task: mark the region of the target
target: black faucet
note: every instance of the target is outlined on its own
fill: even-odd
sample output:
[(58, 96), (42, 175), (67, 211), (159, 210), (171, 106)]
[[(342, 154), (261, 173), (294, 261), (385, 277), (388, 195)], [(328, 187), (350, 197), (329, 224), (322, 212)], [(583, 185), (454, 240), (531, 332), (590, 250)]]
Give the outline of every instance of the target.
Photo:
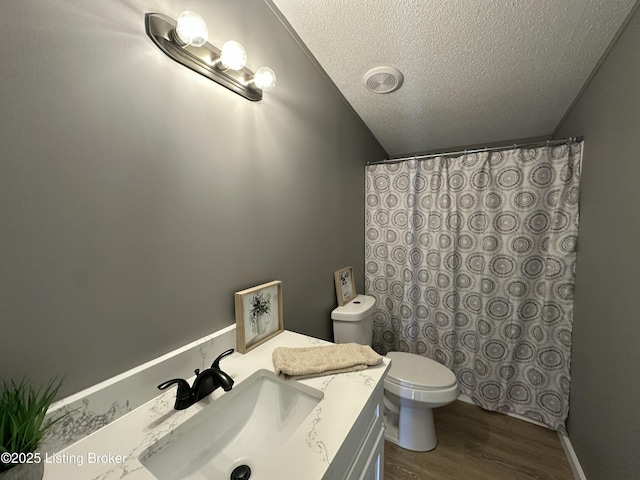
[(177, 383), (177, 392), (174, 407), (177, 410), (185, 409), (212, 393), (217, 387), (222, 387), (225, 392), (231, 390), (234, 383), (233, 379), (219, 368), (219, 363), (222, 358), (234, 352), (234, 349), (229, 349), (218, 356), (209, 368), (201, 372), (198, 368), (195, 371), (196, 377), (191, 388), (186, 380), (182, 379), (172, 379), (158, 385), (158, 389), (163, 390)]

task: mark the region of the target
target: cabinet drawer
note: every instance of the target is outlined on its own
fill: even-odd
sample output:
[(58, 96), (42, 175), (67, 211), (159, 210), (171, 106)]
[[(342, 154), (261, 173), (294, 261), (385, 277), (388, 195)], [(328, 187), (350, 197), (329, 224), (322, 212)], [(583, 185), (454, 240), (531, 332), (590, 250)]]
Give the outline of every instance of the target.
[(382, 422), (382, 416), (378, 416), (369, 431), (360, 449), (357, 454), (351, 467), (346, 477), (346, 480), (358, 480), (366, 478), (376, 479), (375, 472), (380, 469), (382, 460), (379, 454), (381, 440), (383, 443), (384, 426)]

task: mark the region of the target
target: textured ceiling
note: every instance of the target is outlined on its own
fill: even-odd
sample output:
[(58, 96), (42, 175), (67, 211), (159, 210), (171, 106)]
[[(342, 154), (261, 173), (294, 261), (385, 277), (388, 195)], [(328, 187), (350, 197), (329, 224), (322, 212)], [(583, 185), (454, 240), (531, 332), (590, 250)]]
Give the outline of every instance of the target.
[[(636, 0), (292, 0), (272, 0), (341, 92), (391, 156), (552, 134), (630, 12)], [(394, 93), (373, 94), (364, 87), (361, 77), (371, 68), (380, 65), (392, 65), (404, 73), (404, 85)]]

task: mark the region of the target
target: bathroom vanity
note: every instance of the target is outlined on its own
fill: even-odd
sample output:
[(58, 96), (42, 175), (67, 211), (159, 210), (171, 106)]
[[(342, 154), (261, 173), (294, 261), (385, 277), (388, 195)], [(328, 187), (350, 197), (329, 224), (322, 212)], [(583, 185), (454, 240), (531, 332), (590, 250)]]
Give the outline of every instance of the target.
[(384, 427), (382, 421), (383, 381), (391, 362), (385, 358), (382, 364), (362, 371), (297, 380), (284, 380), (274, 374), (272, 352), (277, 347), (296, 347), (319, 346), (327, 342), (292, 332), (285, 331), (246, 354), (235, 353), (223, 359), (220, 367), (236, 381), (231, 391), (216, 390), (208, 397), (184, 410), (174, 410), (175, 389), (164, 392), (94, 433), (62, 450), (45, 458), (45, 480), (55, 480), (71, 478), (136, 480), (205, 478), (225, 480), (231, 478), (231, 471), (246, 464), (251, 468), (250, 479), (302, 478), (306, 480), (383, 479)]

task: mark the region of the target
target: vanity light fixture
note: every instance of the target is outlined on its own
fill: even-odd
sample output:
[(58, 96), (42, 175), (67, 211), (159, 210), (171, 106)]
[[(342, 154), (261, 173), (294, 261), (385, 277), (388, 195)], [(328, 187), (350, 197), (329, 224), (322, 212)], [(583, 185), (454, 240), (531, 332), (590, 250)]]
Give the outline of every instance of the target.
[(246, 63), (246, 53), (243, 46), (239, 43), (234, 41), (228, 41), (223, 44), (219, 58), (214, 61), (214, 66), (224, 71), (229, 69), (234, 70), (239, 70), (245, 67)]
[(208, 41), (208, 30), (205, 22), (196, 12), (188, 11), (184, 11), (179, 15), (174, 33), (175, 33), (175, 38), (179, 44), (183, 46), (190, 45), (197, 47), (203, 46)]
[(263, 66), (257, 69), (253, 77), (249, 82), (249, 85), (264, 91), (271, 91), (275, 87), (276, 83), (276, 76), (274, 71), (268, 67)]
[(219, 49), (208, 42), (208, 30), (205, 22), (196, 12), (186, 11), (179, 15), (177, 22), (166, 16), (158, 13), (146, 13), (145, 18), (146, 33), (164, 53), (177, 62), (225, 87), (251, 101), (258, 101), (262, 99), (263, 92), (272, 90), (276, 83), (275, 73), (269, 67), (261, 67), (254, 73), (246, 67), (246, 52), (240, 43), (233, 41), (228, 41)]

